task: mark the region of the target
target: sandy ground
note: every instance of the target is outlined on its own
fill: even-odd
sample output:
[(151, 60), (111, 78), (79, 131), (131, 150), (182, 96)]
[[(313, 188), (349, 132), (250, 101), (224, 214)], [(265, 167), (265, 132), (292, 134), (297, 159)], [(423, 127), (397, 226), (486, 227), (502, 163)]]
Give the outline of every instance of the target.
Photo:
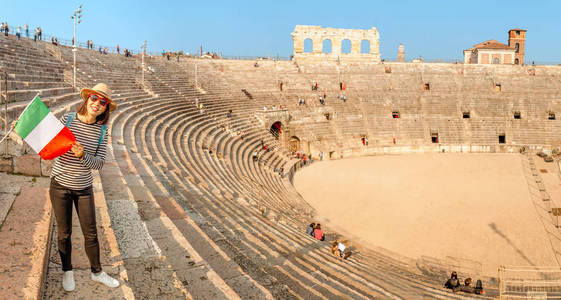
[(295, 178), (295, 186), (302, 196), (317, 209), (319, 219), (358, 242), (374, 247), (378, 246), (414, 259), (426, 256), (440, 260), (455, 258), (481, 263), (483, 275), (496, 276), (498, 265), (521, 266), (557, 266), (550, 242), (531, 198), (527, 181), (524, 176), (524, 158), (519, 154), (470, 154), (452, 153), (447, 154), (422, 154), (377, 156), (331, 161), (319, 162), (298, 172)]

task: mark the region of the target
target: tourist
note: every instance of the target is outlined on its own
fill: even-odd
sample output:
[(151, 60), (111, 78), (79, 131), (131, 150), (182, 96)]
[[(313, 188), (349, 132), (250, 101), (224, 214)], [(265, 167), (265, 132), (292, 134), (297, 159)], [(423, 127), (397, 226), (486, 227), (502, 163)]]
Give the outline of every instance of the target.
[(314, 229), (315, 225), (315, 223), (313, 223), (309, 224), (306, 228), (306, 234), (311, 235), (309, 236), (313, 236)]
[(65, 291), (73, 291), (75, 286), (71, 256), (72, 246), (71, 240), (72, 226), (72, 206), (75, 206), (85, 241), (84, 246), (90, 265), (91, 272), (90, 276), (91, 280), (102, 283), (108, 287), (114, 288), (119, 286), (119, 281), (111, 277), (102, 270), (95, 215), (94, 196), (92, 185), (93, 180), (91, 170), (100, 170), (104, 164), (107, 148), (107, 132), (105, 128), (110, 116), (110, 112), (116, 109), (116, 105), (111, 99), (111, 91), (107, 85), (100, 83), (90, 89), (82, 89), (80, 95), (83, 101), (77, 112), (66, 114), (60, 119), (74, 134), (77, 140), (70, 150), (58, 158), (53, 166), (49, 193), (57, 224), (58, 239), (57, 244), (63, 272), (62, 286)]
[(266, 112), (267, 111), (267, 107), (265, 106), (264, 105), (263, 111)]
[(234, 110), (230, 109), (229, 110), (226, 115), (227, 118), (231, 118), (232, 116), (232, 111)]
[(461, 291), (467, 293), (475, 293), (475, 289), (471, 286), (472, 280), (471, 278), (466, 278), (463, 286), (460, 286), (459, 291)]
[(17, 29), (16, 35), (18, 40), (20, 40), (21, 36), (21, 27), (20, 25)]
[(482, 282), (481, 280), (477, 280), (476, 285), (474, 289), (474, 293), (477, 294), (485, 294), (485, 290), (483, 290)]
[(258, 154), (257, 150), (254, 150), (253, 155), (252, 157), (254, 162), (258, 160)]
[(279, 170), (279, 175), (281, 178), (284, 174), (284, 167), (281, 167)]
[(118, 44), (116, 48), (118, 54), (120, 54), (120, 49)]
[(29, 27), (27, 23), (25, 23), (24, 28), (26, 35), (27, 38), (29, 38)]
[(343, 101), (345, 104), (347, 99), (346, 96), (347, 95), (343, 95)]
[(34, 42), (37, 42), (38, 34), (37, 28), (34, 33)]
[(197, 108), (199, 103), (199, 98), (195, 98), (195, 104)]
[(320, 151), (318, 155), (320, 159), (321, 162), (323, 158), (323, 152)]
[(444, 286), (445, 286), (445, 288), (454, 290), (455, 291), (460, 285), (460, 283), (458, 279), (457, 274), (454, 270), (451, 274), (451, 275), (450, 279), (447, 280)]
[(5, 22), (4, 29), (4, 35), (7, 37), (9, 34), (9, 26), (7, 22)]
[(41, 27), (39, 27), (37, 28), (38, 32), (38, 39), (41, 40), (42, 40), (42, 31)]
[(98, 51), (101, 55), (102, 53), (102, 48), (103, 47), (99, 46)]
[(313, 234), (317, 241), (318, 240), (323, 241), (325, 240), (325, 236), (323, 230), (321, 228), (321, 224), (318, 223), (314, 228)]
[(347, 241), (338, 241), (337, 244), (337, 248), (339, 251), (339, 256), (344, 259), (347, 258), (344, 256), (344, 252), (346, 248), (346, 247), (344, 243), (345, 242)]
[(204, 106), (201, 102), (199, 106), (200, 114), (203, 114), (204, 112)]

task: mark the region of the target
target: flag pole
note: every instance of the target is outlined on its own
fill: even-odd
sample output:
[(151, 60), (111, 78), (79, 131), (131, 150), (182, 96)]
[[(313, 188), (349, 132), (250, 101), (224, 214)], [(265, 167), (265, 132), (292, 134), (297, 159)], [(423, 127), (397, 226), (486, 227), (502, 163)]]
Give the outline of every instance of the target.
[(11, 128), (5, 136), (0, 140), (0, 144), (8, 137), (13, 130), (13, 128)]

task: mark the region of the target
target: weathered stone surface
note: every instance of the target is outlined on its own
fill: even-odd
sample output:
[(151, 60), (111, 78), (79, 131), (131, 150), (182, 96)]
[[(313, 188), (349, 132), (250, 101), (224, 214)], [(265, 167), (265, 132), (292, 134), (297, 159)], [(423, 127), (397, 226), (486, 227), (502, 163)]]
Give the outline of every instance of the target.
[(49, 227), (51, 220), (51, 205), (47, 195), (49, 190), (45, 187), (25, 187), (14, 202), (12, 210), (6, 219), (0, 231), (0, 299), (39, 299), (41, 286), (48, 246)]
[(41, 158), (41, 175), (44, 176), (49, 177), (51, 173), (52, 169), (54, 165), (54, 160), (42, 160)]
[(13, 162), (14, 172), (26, 175), (37, 176), (41, 176), (41, 171), (40, 156), (33, 154), (23, 155), (18, 157), (14, 157)]
[(159, 248), (154, 243), (138, 213), (137, 207), (134, 202), (127, 200), (107, 200), (109, 215), (120, 217), (111, 219), (112, 225), (115, 235), (119, 237), (118, 240), (119, 245), (123, 258), (150, 257), (155, 256), (159, 256), (161, 252)]
[(0, 156), (0, 172), (13, 172), (13, 164), (12, 166), (13, 159), (11, 158), (5, 158)]

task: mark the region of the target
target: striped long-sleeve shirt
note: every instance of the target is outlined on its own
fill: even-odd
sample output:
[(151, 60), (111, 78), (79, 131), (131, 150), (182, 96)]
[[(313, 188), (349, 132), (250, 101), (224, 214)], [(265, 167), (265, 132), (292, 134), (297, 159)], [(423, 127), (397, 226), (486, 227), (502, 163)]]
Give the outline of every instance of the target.
[[(92, 185), (93, 179), (91, 171), (93, 169), (98, 170), (102, 168), (105, 160), (107, 144), (107, 130), (96, 155), (94, 155), (98, 146), (102, 125), (96, 123), (92, 124), (87, 124), (79, 120), (77, 114), (72, 123), (68, 126), (75, 136), (78, 142), (84, 146), (84, 155), (81, 159), (77, 158), (71, 150), (58, 158), (55, 163), (52, 170), (51, 175), (58, 183), (72, 190), (81, 190), (87, 188)], [(69, 114), (65, 114), (60, 120), (64, 125)]]

